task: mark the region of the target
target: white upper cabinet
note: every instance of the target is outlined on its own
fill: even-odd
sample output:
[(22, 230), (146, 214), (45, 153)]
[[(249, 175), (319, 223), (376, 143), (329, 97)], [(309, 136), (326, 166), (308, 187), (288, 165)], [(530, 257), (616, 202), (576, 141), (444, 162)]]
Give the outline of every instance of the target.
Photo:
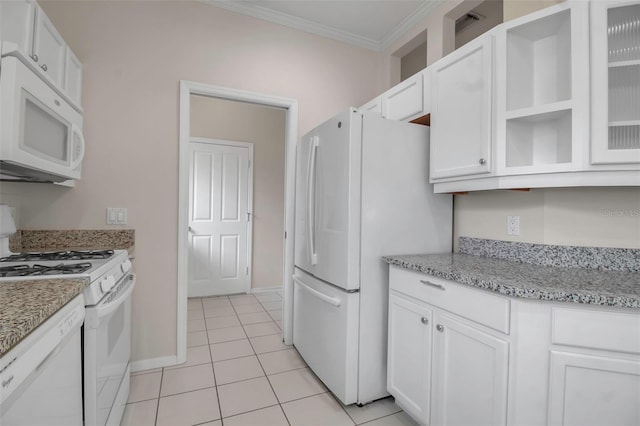
[(3, 47), (2, 54), (17, 56), (28, 66), (48, 81), (57, 92), (68, 100), (77, 110), (81, 111), (82, 64), (66, 43), (42, 9), (33, 0), (13, 0), (9, 1), (0, 1), (0, 39), (4, 42), (12, 43), (15, 47), (8, 45)]
[(410, 120), (423, 115), (423, 78), (422, 73), (417, 73), (394, 87), (382, 95), (383, 115), (386, 118), (399, 121)]
[(436, 62), (431, 68), (432, 75), (431, 104), (430, 176), (432, 180), (448, 177), (491, 173), (492, 109), (492, 50), (493, 38), (491, 34), (486, 34)]
[(33, 39), (33, 31), (37, 4), (33, 1), (0, 1), (0, 40), (10, 41), (16, 44), (19, 50), (29, 55), (32, 53)]
[(640, 1), (608, 1), (600, 0), (591, 2), (591, 40), (592, 100), (592, 133), (591, 160), (593, 164), (640, 163)]
[(72, 51), (70, 49), (66, 49), (65, 72), (64, 89), (73, 102), (80, 106), (81, 103), (82, 70), (82, 64)]
[(567, 3), (543, 10), (503, 24), (496, 33), (496, 91), (497, 131), (496, 135), (497, 175), (507, 175), (568, 171), (582, 169), (583, 153), (589, 139), (589, 85), (588, 2)]
[(382, 114), (382, 99), (381, 97), (377, 97), (359, 108), (357, 109), (361, 112), (373, 112), (380, 116), (384, 116)]
[(34, 38), (32, 59), (36, 61), (38, 65), (51, 80), (59, 87), (63, 87), (64, 80), (65, 58), (67, 48), (65, 42), (49, 19), (39, 7), (36, 14), (34, 33)]

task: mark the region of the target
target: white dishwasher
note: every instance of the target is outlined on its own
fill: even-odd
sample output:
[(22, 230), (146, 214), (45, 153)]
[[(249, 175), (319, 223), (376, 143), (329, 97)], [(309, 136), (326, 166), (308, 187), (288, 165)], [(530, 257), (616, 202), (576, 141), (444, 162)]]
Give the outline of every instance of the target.
[(19, 425), (83, 425), (81, 335), (80, 331), (84, 318), (84, 296), (78, 295), (37, 328), (0, 359), (0, 424), (4, 426)]

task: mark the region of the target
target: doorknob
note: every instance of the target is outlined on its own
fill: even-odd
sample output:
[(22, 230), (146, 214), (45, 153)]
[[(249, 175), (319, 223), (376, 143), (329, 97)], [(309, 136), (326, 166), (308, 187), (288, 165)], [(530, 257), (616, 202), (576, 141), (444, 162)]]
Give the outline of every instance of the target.
[(195, 233), (192, 227), (190, 225), (188, 228), (189, 233)]

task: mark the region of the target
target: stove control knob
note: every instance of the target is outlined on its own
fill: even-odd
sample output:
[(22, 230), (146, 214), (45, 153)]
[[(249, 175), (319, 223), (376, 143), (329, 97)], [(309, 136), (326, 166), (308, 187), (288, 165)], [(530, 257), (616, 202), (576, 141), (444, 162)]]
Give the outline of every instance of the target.
[(115, 280), (113, 276), (109, 276), (102, 279), (100, 284), (101, 290), (105, 293), (106, 293), (112, 289), (115, 284)]
[(124, 274), (125, 272), (125, 274), (131, 270), (132, 263), (131, 262), (129, 259), (126, 259), (121, 265), (121, 269)]

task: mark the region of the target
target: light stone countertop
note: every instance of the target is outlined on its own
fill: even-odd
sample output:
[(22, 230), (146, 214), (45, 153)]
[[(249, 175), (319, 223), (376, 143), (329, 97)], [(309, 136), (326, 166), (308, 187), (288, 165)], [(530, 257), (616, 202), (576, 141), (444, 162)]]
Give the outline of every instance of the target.
[(38, 279), (36, 280), (6, 281), (0, 282), (0, 358), (51, 316), (84, 290), (89, 283), (88, 279)]
[(449, 253), (445, 254), (411, 255), (383, 256), (387, 263), (478, 288), (492, 291), (509, 296), (530, 299), (588, 304), (617, 307), (640, 309), (640, 272), (602, 271), (591, 269), (545, 266), (535, 265), (467, 254)]

